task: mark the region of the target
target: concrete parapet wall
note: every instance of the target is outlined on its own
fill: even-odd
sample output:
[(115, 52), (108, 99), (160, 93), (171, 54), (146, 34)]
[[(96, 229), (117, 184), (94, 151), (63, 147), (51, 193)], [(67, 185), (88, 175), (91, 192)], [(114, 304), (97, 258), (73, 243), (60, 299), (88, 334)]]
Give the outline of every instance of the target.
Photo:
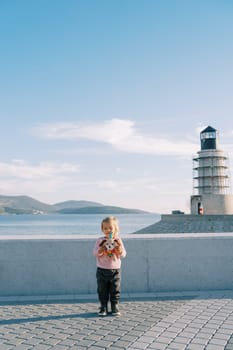
[[(155, 292), (178, 291), (233, 289), (233, 233), (220, 234), (172, 234), (128, 235), (123, 238), (127, 252), (126, 258), (122, 260), (122, 292)], [(95, 258), (91, 255), (96, 237), (88, 236), (80, 238), (80, 236), (65, 237), (57, 237), (50, 238), (20, 237), (1, 238), (0, 251), (0, 296), (30, 296), (91, 294), (96, 292)]]

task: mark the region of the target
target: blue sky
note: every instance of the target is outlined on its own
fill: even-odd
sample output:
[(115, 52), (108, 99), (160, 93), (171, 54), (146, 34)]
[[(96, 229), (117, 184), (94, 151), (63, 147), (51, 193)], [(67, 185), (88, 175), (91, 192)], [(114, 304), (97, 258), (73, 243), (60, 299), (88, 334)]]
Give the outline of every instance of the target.
[(143, 209), (155, 212), (170, 213), (174, 208), (189, 212), (189, 203), (192, 192), (192, 158), (199, 149), (199, 132), (209, 124), (219, 130), (221, 148), (226, 151), (233, 165), (233, 127), (232, 123), (233, 107), (233, 2), (228, 0), (38, 0), (0, 0), (0, 112), (1, 116), (0, 141), (1, 152), (0, 163), (0, 195), (28, 195), (47, 203), (54, 203), (66, 200), (89, 200), (111, 205)]

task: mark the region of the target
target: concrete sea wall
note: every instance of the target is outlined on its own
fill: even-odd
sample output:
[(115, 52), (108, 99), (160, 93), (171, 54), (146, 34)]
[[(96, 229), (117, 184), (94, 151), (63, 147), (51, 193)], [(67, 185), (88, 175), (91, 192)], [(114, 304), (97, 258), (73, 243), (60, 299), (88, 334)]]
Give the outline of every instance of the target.
[[(160, 234), (128, 235), (122, 237), (127, 251), (127, 256), (122, 261), (122, 292), (155, 292), (233, 289), (233, 233), (207, 234)], [(22, 236), (8, 237), (0, 237), (0, 297), (19, 296), (49, 296), (91, 294), (96, 293), (95, 262), (92, 252), (96, 237), (90, 236), (83, 237), (77, 236), (30, 237)]]

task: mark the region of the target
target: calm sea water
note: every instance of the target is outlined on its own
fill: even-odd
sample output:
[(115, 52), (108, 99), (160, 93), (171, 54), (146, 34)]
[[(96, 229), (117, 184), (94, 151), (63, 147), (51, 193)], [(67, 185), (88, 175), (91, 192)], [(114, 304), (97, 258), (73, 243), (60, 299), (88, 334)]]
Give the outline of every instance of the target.
[[(105, 215), (97, 214), (74, 214), (58, 215), (52, 214), (54, 215), (0, 215), (0, 235), (22, 235), (26, 234), (51, 235), (55, 234), (60, 235), (65, 235), (80, 234), (85, 235), (100, 234), (100, 224)], [(121, 235), (134, 232), (142, 228), (150, 225), (160, 220), (160, 215), (154, 214), (122, 214), (116, 216), (119, 220), (120, 232)]]

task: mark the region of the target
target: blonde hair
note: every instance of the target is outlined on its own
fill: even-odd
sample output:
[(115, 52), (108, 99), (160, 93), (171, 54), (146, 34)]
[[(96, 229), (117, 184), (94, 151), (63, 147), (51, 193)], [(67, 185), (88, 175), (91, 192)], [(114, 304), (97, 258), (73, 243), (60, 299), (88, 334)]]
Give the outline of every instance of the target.
[(119, 231), (119, 227), (118, 220), (117, 218), (113, 216), (109, 216), (109, 217), (104, 218), (101, 223), (101, 229), (103, 232), (103, 224), (105, 223), (112, 224), (112, 225), (114, 229), (114, 235), (113, 239), (114, 238), (118, 237)]

